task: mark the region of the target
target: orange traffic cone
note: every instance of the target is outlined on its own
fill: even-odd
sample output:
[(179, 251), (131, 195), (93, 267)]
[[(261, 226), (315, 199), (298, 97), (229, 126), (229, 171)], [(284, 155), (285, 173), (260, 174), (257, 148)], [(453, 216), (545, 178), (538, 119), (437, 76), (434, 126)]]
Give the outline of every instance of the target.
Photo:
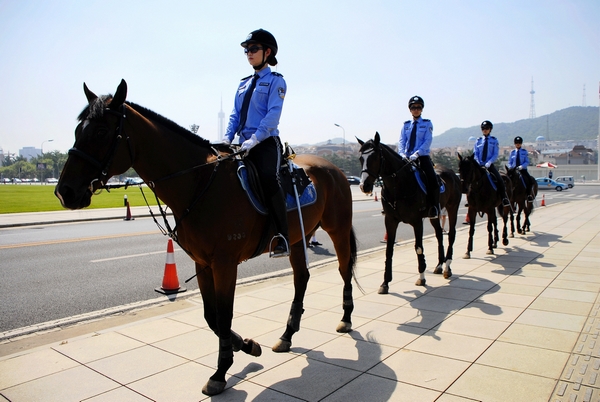
[(374, 197), (374, 201), (377, 202), (378, 201), (377, 192), (373, 193), (375, 194)]
[(470, 224), (470, 219), (468, 214), (467, 212), (465, 219), (466, 220), (462, 223), (465, 224)]
[(134, 219), (131, 214), (130, 206), (128, 200), (126, 203), (126, 217), (123, 219), (126, 221), (134, 220)]
[(180, 287), (179, 284), (174, 256), (173, 244), (172, 239), (168, 239), (167, 256), (166, 260), (163, 280), (161, 288), (155, 288), (155, 291), (168, 295), (187, 291), (186, 287)]
[(542, 198), (541, 205), (542, 206), (546, 206), (545, 201), (545, 193)]

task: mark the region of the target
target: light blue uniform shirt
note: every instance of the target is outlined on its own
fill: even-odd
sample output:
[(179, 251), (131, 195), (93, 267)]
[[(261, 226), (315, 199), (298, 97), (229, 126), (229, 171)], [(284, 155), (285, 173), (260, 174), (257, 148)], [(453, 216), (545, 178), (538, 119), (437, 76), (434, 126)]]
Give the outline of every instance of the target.
[(474, 148), (474, 157), (478, 164), (482, 166), (489, 162), (492, 164), (497, 160), (499, 153), (499, 143), (497, 139), (489, 134), (488, 139), (488, 143), (487, 156), (484, 161), (482, 158), (483, 147), (484, 145), (485, 136), (479, 137), (476, 142)]
[[(403, 154), (410, 157), (414, 152), (418, 151), (419, 155), (422, 156), (429, 155), (433, 136), (433, 126), (430, 120), (419, 117), (417, 120), (409, 120), (404, 122), (400, 137), (398, 149), (398, 154)], [(410, 140), (412, 129), (415, 123), (417, 126), (415, 147), (412, 151), (408, 149), (410, 146)]]
[(507, 166), (512, 169), (513, 168), (517, 167), (516, 162), (516, 158), (517, 152), (519, 152), (520, 164), (521, 168), (526, 170), (529, 164), (528, 156), (528, 152), (526, 149), (522, 148), (518, 150), (516, 148), (511, 151), (508, 162)]
[[(278, 126), (282, 110), (284, 98), (287, 91), (286, 83), (281, 74), (273, 71), (268, 67), (257, 73), (259, 76), (249, 105), (246, 123), (239, 134), (241, 138), (241, 142), (250, 138), (254, 133), (260, 143), (270, 136), (279, 136)], [(251, 84), (253, 75), (242, 80), (238, 88), (234, 104), (234, 108), (230, 116), (225, 137), (232, 141), (238, 128), (240, 121), (240, 113), (244, 97)]]

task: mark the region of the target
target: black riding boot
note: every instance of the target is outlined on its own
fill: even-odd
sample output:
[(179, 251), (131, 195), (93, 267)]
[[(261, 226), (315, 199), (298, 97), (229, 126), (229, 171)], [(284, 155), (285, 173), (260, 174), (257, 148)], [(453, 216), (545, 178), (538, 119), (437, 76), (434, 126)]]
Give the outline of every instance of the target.
[(433, 193), (430, 198), (431, 200), (430, 207), (428, 213), (429, 220), (430, 219), (435, 219), (439, 218), (440, 209), (439, 202), (439, 188), (434, 188), (436, 189), (431, 189), (429, 190)]
[(280, 190), (272, 196), (270, 200), (270, 211), (275, 224), (276, 230), (278, 234), (271, 240), (271, 245), (276, 239), (277, 241), (276, 246), (272, 248), (271, 254), (270, 256), (274, 258), (289, 256), (289, 250), (288, 226), (287, 217), (287, 208), (284, 193), (282, 189), (278, 189)]

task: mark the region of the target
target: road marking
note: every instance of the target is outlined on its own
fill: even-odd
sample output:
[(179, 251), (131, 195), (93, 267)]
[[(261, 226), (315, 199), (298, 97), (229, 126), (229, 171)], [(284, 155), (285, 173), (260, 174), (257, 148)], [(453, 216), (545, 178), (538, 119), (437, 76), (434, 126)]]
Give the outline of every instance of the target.
[[(134, 258), (139, 257), (153, 255), (158, 254), (162, 254), (167, 253), (164, 251), (155, 251), (157, 252), (152, 252), (137, 254), (126, 255), (118, 257), (114, 257), (102, 259), (92, 260), (90, 261), (91, 263), (102, 262), (118, 260), (130, 258)], [(174, 251), (181, 251), (181, 249), (174, 248)]]
[(46, 241), (27, 243), (14, 244), (10, 245), (4, 245), (0, 246), (0, 249), (7, 249), (38, 246), (71, 243), (86, 241), (93, 241), (107, 239), (121, 238), (123, 237), (138, 236), (154, 234), (155, 235), (160, 232), (154, 231), (145, 232), (131, 233), (111, 235), (90, 237), (85, 238), (69, 239), (56, 240), (50, 241)]

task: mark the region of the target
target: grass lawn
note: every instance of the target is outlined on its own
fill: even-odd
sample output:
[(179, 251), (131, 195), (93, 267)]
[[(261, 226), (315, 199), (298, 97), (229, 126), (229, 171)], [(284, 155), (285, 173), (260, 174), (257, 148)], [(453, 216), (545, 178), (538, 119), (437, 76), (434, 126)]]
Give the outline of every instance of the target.
[[(52, 211), (62, 210), (64, 209), (54, 194), (55, 185), (36, 184), (32, 185), (22, 184), (0, 184), (0, 214), (29, 212)], [(130, 206), (145, 206), (146, 203), (138, 186), (133, 186), (125, 190), (124, 188), (112, 189), (110, 193), (105, 190), (98, 195), (93, 195), (91, 205), (87, 208), (101, 208), (124, 207), (124, 195), (127, 195)], [(156, 201), (154, 195), (147, 187), (143, 186), (144, 193), (151, 206), (156, 206)]]

